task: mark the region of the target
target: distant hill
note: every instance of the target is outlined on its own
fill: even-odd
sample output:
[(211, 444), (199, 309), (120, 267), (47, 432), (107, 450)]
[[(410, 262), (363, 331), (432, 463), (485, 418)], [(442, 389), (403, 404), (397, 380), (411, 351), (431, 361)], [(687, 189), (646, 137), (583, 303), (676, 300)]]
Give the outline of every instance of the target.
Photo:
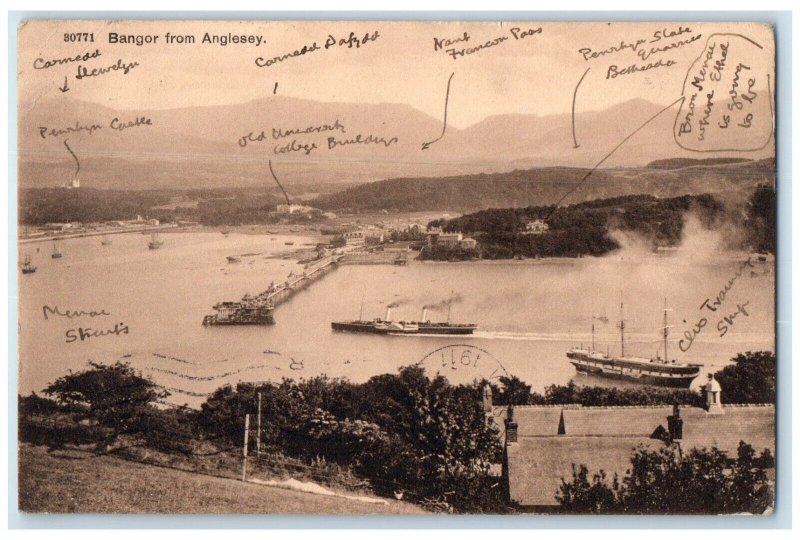
[(719, 165), (748, 162), (752, 160), (744, 158), (713, 158), (703, 159), (681, 158), (673, 158), (669, 159), (656, 160), (647, 164), (645, 168), (658, 169), (676, 169), (693, 166)]
[(559, 201), (563, 195), (574, 188), (574, 192), (564, 200), (564, 204), (636, 194), (648, 194), (660, 197), (672, 197), (687, 194), (716, 193), (750, 189), (763, 184), (771, 185), (774, 181), (774, 160), (767, 159), (676, 169), (650, 168), (599, 169), (581, 184), (589, 169), (556, 167), (517, 170), (507, 173), (465, 175), (440, 178), (396, 178), (353, 187), (340, 192), (319, 197), (311, 204), (322, 209), (337, 211), (416, 211), (439, 210), (467, 212), (483, 209), (550, 205)]
[[(77, 165), (63, 144), (65, 137), (80, 161), (79, 177), (83, 186), (108, 189), (138, 189), (242, 187), (271, 184), (266, 160), (272, 159), (276, 172), (287, 187), (303, 184), (362, 183), (391, 178), (462, 176), (480, 173), (504, 173), (536, 167), (592, 167), (629, 134), (662, 110), (662, 106), (638, 98), (601, 111), (577, 112), (574, 139), (570, 114), (543, 115), (515, 114), (492, 116), (464, 129), (448, 126), (444, 137), (424, 151), (421, 144), (440, 135), (443, 122), (403, 103), (338, 103), (272, 96), (240, 104), (158, 110), (118, 110), (61, 96), (57, 99), (21, 100), (18, 123), (19, 187), (60, 187), (75, 176)], [(608, 167), (640, 167), (657, 160), (697, 157), (675, 146), (671, 133), (677, 108), (663, 112), (603, 164)], [(42, 139), (40, 128), (65, 129), (77, 125), (105, 126), (91, 134), (84, 131)], [(328, 147), (328, 136), (341, 140), (354, 140), (358, 135), (397, 140), (387, 146), (381, 142)], [(338, 122), (342, 129), (273, 138), (272, 129), (301, 130)], [(107, 126), (114, 117), (127, 121), (146, 116), (153, 124), (114, 132)], [(275, 154), (275, 147), (293, 142), (318, 146), (314, 150)], [(257, 138), (263, 130), (265, 140), (240, 146), (240, 139), (252, 133)], [(772, 146), (751, 155), (755, 160), (773, 156)], [(737, 157), (741, 154), (722, 154), (708, 157)]]

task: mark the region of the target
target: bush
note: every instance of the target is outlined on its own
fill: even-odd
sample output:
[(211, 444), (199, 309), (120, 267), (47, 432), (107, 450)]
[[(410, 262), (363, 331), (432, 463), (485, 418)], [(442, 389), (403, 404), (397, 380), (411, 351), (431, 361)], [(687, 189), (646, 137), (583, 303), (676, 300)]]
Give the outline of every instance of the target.
[(406, 367), (396, 375), (380, 375), (363, 384), (354, 384), (344, 380), (321, 377), (296, 382), (288, 380), (256, 386), (248, 384), (221, 388), (208, 398), (197, 417), (198, 425), (206, 437), (219, 437), (236, 444), (241, 440), (243, 416), (257, 412), (258, 394), (261, 392), (264, 440), (272, 449), (310, 463), (319, 459), (347, 466), (356, 474), (369, 480), (380, 493), (388, 494), (400, 490), (416, 501), (433, 500), (457, 511), (498, 511), (502, 502), (502, 494), (496, 479), (489, 474), (491, 464), (499, 462), (501, 449), (496, 427), (487, 421), (482, 408), (481, 385), (453, 386), (441, 375), (430, 380), (421, 367)]
[(697, 406), (703, 406), (704, 402), (703, 396), (695, 391), (687, 390), (676, 390), (664, 388), (645, 386), (638, 388), (626, 388), (591, 386), (578, 386), (572, 380), (566, 385), (551, 385), (546, 388), (544, 394), (534, 393), (529, 396), (528, 405), (548, 405), (579, 404), (585, 406), (624, 406), (671, 405), (675, 404)]
[(125, 434), (140, 433), (147, 424), (147, 418), (155, 414), (153, 404), (169, 396), (167, 392), (150, 380), (143, 377), (128, 365), (118, 362), (112, 365), (104, 365), (90, 362), (91, 369), (67, 375), (57, 380), (45, 389), (45, 394), (56, 396), (57, 402), (71, 410), (78, 411), (77, 415), (96, 422), (109, 430), (106, 443), (110, 444), (119, 436)]
[(562, 480), (560, 491), (556, 498), (564, 511), (571, 513), (697, 514), (764, 513), (772, 504), (774, 495), (765, 470), (775, 465), (767, 449), (758, 458), (750, 445), (740, 441), (736, 458), (730, 459), (719, 449), (692, 449), (682, 458), (676, 448), (664, 448), (654, 451), (640, 447), (632, 455), (630, 468), (621, 481), (616, 475), (610, 482), (604, 471), (599, 471), (588, 481), (589, 472), (585, 465), (573, 466), (572, 481)]

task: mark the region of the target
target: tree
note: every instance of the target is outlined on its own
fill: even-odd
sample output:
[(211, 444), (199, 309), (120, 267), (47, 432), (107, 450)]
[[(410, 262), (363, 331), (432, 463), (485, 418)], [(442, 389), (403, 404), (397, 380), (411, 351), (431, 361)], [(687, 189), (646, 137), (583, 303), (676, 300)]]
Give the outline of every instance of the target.
[(60, 378), (46, 388), (44, 394), (55, 396), (58, 402), (68, 407), (86, 419), (94, 420), (110, 430), (107, 443), (113, 442), (121, 434), (135, 433), (141, 430), (143, 420), (154, 410), (153, 403), (167, 398), (170, 394), (150, 380), (142, 376), (127, 364), (118, 362), (112, 365), (106, 365), (90, 362), (90, 369), (70, 374)]
[(528, 405), (531, 395), (531, 385), (525, 383), (516, 376), (501, 376), (499, 380), (500, 387), (493, 385), (494, 399), (494, 403), (498, 405)]
[(714, 374), (722, 388), (724, 401), (731, 404), (746, 403), (775, 403), (776, 397), (776, 359), (775, 354), (769, 351), (760, 351), (752, 352), (748, 351), (733, 358), (734, 365), (728, 366)]

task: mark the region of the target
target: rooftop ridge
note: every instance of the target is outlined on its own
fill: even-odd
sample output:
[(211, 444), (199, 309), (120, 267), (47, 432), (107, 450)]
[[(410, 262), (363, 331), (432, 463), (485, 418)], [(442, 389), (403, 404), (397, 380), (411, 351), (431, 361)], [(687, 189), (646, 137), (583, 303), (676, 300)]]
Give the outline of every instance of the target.
[(742, 404), (722, 404), (722, 408), (774, 408), (776, 404), (768, 403), (746, 403)]
[[(548, 409), (560, 409), (575, 410), (580, 409), (587, 410), (610, 409), (652, 409), (669, 408), (673, 406), (669, 404), (653, 405), (607, 405), (587, 406), (580, 404), (559, 404), (557, 405), (515, 405), (513, 410)], [(494, 405), (495, 408), (505, 409), (508, 406), (502, 405)], [(703, 408), (701, 407), (693, 407), (695, 408)], [(683, 406), (686, 407), (691, 407), (693, 406)]]
[[(651, 409), (670, 408), (673, 404), (628, 405), (593, 405), (589, 406), (580, 404), (546, 404), (542, 405), (513, 405), (514, 410), (551, 409), (584, 410), (634, 409)], [(774, 408), (776, 404), (768, 403), (748, 403), (744, 404), (723, 404), (722, 408)], [(701, 406), (679, 404), (679, 407), (683, 409), (699, 409), (706, 410)], [(492, 405), (497, 409), (506, 409), (508, 405)]]

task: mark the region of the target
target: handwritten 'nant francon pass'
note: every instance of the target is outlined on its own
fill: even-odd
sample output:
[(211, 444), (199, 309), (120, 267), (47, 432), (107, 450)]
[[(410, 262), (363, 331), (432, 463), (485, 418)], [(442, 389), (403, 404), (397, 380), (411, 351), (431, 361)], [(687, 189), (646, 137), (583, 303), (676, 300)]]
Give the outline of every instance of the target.
[(519, 41), (543, 33), (542, 27), (528, 28), (513, 27), (508, 30), (508, 35), (500, 35), (494, 38), (478, 42), (466, 31), (462, 34), (451, 38), (441, 37), (433, 37), (433, 51), (442, 51), (448, 55), (454, 60), (472, 55), (480, 52), (484, 50), (493, 48), (506, 42)]

